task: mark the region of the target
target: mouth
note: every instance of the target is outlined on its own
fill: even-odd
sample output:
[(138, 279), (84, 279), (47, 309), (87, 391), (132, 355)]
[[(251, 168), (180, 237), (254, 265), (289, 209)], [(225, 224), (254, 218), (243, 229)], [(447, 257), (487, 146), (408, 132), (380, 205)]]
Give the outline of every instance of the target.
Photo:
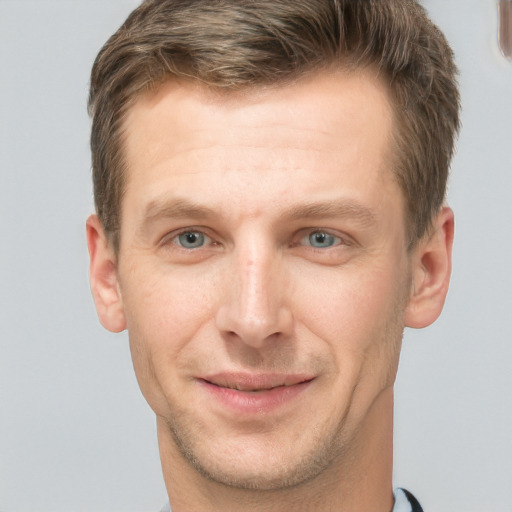
[(290, 403), (307, 389), (314, 380), (314, 376), (302, 374), (260, 374), (238, 373), (223, 373), (199, 378), (198, 381), (207, 392), (209, 405), (221, 405), (222, 410), (235, 410), (237, 414), (260, 414), (274, 411), (278, 408)]
[(286, 388), (312, 381), (314, 377), (309, 375), (287, 374), (257, 374), (235, 373), (219, 374), (199, 379), (207, 383), (220, 388), (231, 389), (237, 391), (253, 393), (257, 393), (266, 391), (270, 391), (277, 388)]

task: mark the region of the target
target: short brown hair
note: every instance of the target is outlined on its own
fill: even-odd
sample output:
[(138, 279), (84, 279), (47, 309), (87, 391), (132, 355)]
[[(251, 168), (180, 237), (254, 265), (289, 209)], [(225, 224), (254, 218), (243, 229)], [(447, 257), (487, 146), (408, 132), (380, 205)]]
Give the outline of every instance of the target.
[(95, 203), (99, 217), (116, 250), (119, 243), (120, 209), (124, 185), (125, 165), (123, 159), (123, 121), (129, 108), (141, 93), (172, 77), (199, 81), (212, 88), (228, 90), (283, 83), (327, 67), (337, 66), (351, 69), (372, 66), (386, 79), (396, 116), (394, 172), (405, 196), (411, 244), (423, 236), (444, 200), (449, 167), (459, 124), (459, 98), (453, 54), (443, 34), (429, 19), (424, 10), (415, 0), (146, 0), (133, 12), (99, 52), (92, 70), (88, 112), (92, 118), (91, 148)]

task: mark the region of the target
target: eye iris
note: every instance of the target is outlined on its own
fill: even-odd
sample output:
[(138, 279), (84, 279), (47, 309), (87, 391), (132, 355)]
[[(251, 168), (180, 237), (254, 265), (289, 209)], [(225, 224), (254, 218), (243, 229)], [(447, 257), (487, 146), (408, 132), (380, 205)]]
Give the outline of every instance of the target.
[(193, 232), (186, 232), (179, 235), (179, 241), (182, 246), (186, 248), (196, 248), (202, 246), (204, 243), (204, 237), (201, 233)]
[(312, 246), (317, 247), (331, 247), (334, 243), (334, 237), (327, 233), (321, 232), (311, 233), (310, 237), (310, 242)]

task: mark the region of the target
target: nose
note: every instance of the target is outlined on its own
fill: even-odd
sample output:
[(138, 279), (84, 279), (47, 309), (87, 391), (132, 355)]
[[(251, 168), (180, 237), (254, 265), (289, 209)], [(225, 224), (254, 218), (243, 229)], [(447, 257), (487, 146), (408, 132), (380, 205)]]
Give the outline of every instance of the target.
[(226, 272), (223, 286), (224, 290), (222, 302), (219, 306), (216, 317), (217, 327), (224, 336), (234, 337), (242, 342), (255, 348), (263, 348), (269, 341), (289, 337), (293, 324), (293, 317), (292, 312), (287, 302), (287, 285), (281, 264), (281, 258), (267, 249), (260, 249), (253, 244), (252, 248), (234, 252), (231, 266)]

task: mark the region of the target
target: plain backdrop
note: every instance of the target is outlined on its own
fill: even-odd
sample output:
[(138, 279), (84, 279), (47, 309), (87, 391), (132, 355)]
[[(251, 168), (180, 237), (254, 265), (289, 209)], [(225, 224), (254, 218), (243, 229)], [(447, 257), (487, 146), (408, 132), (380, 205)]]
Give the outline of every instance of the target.
[[(138, 3), (133, 0), (0, 0), (0, 499), (1, 512), (143, 512), (156, 512), (167, 499), (160, 472), (153, 414), (139, 393), (131, 365), (126, 334), (114, 335), (104, 331), (97, 320), (89, 290), (84, 222), (92, 207), (88, 142), (89, 122), (85, 109), (91, 63), (103, 43)], [(406, 331), (397, 385), (396, 412), (395, 483), (415, 492), (427, 512), (512, 512), (512, 227), (512, 63), (502, 58), (496, 45), (497, 25), (496, 0), (425, 0), (424, 4), (453, 45), (461, 72), (463, 126), (449, 188), (449, 201), (456, 213), (456, 237), (452, 286), (443, 315), (435, 325), (423, 331)]]

